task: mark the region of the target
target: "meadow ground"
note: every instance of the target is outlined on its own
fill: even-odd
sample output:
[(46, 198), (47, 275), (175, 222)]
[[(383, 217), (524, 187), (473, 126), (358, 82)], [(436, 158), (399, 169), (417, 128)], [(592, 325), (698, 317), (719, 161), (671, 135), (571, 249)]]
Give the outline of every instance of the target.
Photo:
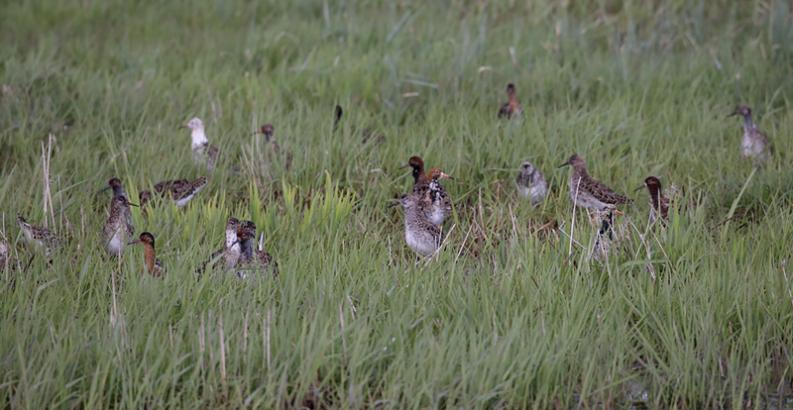
[[(790, 3), (783, 0), (517, 2), (155, 1), (101, 1), (61, 2), (41, 0), (4, 3), (0, 51), (0, 196), (1, 228), (19, 264), (2, 273), (0, 307), (0, 398), (8, 408), (98, 408), (221, 407), (546, 408), (647, 406), (692, 408), (793, 406), (793, 268), (789, 262), (793, 239), (792, 142), (793, 22)], [(191, 162), (188, 131), (177, 128), (195, 114), (204, 118), (209, 138), (224, 151), (208, 187), (183, 211), (164, 203), (145, 218), (135, 209), (135, 228), (153, 232), (168, 274), (159, 280), (144, 274), (141, 248), (130, 248), (119, 262), (108, 259), (98, 243), (110, 195), (95, 193), (112, 175), (123, 179), (131, 195), (161, 179), (199, 176), (203, 171)], [(390, 199), (411, 186), (404, 162), (416, 153), (458, 178), (446, 184), (456, 207), (446, 247), (434, 261), (418, 263), (404, 243), (400, 209), (387, 207)], [(576, 151), (588, 160), (592, 174), (637, 200), (620, 220), (631, 237), (602, 264), (588, 258), (595, 228), (579, 213), (572, 248), (567, 238), (572, 220), (566, 169), (554, 168)], [(196, 277), (195, 266), (220, 244), (228, 215), (255, 220), (280, 266), (281, 276), (242, 280), (219, 271)], [(739, 102), (751, 105), (776, 150), (768, 167), (756, 171), (739, 156), (740, 120), (724, 118)], [(650, 173), (683, 187), (686, 195), (667, 230), (646, 231), (647, 192), (632, 192)], [(48, 266), (46, 257), (26, 247), (13, 220), (18, 211), (70, 238)], [(513, 183), (520, 161), (528, 158), (544, 171), (553, 191), (538, 210), (517, 199)], [(266, 121), (275, 124), (278, 143), (294, 157), (288, 172), (251, 131)], [(506, 82), (516, 82), (525, 113), (521, 121), (497, 121)], [(49, 173), (53, 210), (45, 215), (42, 152), (52, 134)], [(338, 131), (331, 130), (335, 103), (346, 109)], [(560, 229), (548, 232), (537, 228), (548, 222)]]

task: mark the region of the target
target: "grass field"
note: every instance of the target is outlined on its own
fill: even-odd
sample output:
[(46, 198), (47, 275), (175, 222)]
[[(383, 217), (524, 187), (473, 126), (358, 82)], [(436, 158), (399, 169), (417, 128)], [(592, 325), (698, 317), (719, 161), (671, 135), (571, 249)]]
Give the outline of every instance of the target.
[[(0, 228), (18, 262), (2, 273), (0, 307), (0, 398), (8, 408), (281, 408), (615, 408), (637, 406), (656, 408), (793, 408), (793, 265), (793, 174), (790, 167), (793, 130), (793, 7), (785, 0), (639, 2), (631, 0), (462, 2), (292, 1), (93, 1), (67, 2), (23, 0), (2, 5), (0, 59)], [(161, 280), (145, 275), (140, 247), (129, 248), (119, 262), (106, 257), (99, 239), (111, 194), (97, 192), (111, 176), (121, 177), (132, 197), (158, 180), (199, 176), (205, 171), (191, 162), (189, 131), (177, 128), (193, 116), (203, 117), (209, 139), (223, 150), (208, 187), (184, 211), (164, 203), (145, 218), (134, 209), (136, 231), (152, 231), (168, 274)], [(387, 207), (391, 198), (411, 187), (406, 158), (417, 153), (457, 178), (445, 184), (456, 206), (445, 247), (434, 260), (419, 262), (404, 242), (401, 210)], [(580, 212), (574, 220), (567, 192), (568, 169), (555, 168), (576, 151), (587, 159), (593, 175), (637, 200), (618, 220), (628, 236), (604, 263), (589, 258), (596, 230)], [(219, 270), (196, 278), (193, 270), (222, 243), (225, 220), (231, 215), (256, 221), (282, 274), (242, 280)], [(724, 118), (739, 102), (750, 105), (776, 149), (769, 165), (756, 171), (739, 156), (740, 121)], [(647, 192), (632, 192), (651, 173), (686, 192), (667, 230), (647, 230)], [(25, 246), (14, 219), (17, 211), (69, 238), (49, 266), (43, 254)], [(516, 196), (513, 180), (524, 158), (543, 170), (552, 188), (548, 200), (536, 210)], [(506, 83), (515, 82), (525, 112), (521, 121), (497, 121)], [(271, 121), (281, 148), (294, 156), (289, 171), (251, 131)], [(49, 142), (52, 212), (45, 210), (43, 153)], [(346, 111), (338, 131), (333, 132), (333, 108), (339, 103)], [(546, 222), (559, 224), (557, 231), (539, 231)], [(575, 219), (575, 244), (568, 240)]]

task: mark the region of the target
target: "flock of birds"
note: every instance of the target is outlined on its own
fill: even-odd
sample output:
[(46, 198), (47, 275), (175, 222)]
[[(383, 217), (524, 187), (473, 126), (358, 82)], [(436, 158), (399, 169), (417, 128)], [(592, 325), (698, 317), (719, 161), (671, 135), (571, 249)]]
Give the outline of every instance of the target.
[[(139, 204), (131, 203), (120, 179), (114, 177), (108, 181), (107, 189), (113, 190), (108, 215), (102, 231), (105, 251), (114, 258), (122, 255), (127, 245), (141, 244), (144, 250), (144, 264), (150, 275), (159, 276), (164, 272), (163, 264), (156, 258), (154, 234), (145, 231), (135, 238), (130, 207), (139, 206), (144, 214), (155, 204), (155, 197), (173, 201), (177, 207), (184, 207), (207, 185), (208, 177), (202, 176), (194, 180), (181, 179), (158, 182), (151, 190), (139, 190)], [(408, 162), (414, 182), (412, 190), (398, 199), (393, 205), (401, 205), (404, 211), (404, 238), (409, 248), (422, 257), (430, 257), (438, 252), (444, 239), (443, 224), (452, 213), (452, 201), (440, 181), (453, 178), (438, 168), (432, 168), (425, 172), (425, 164), (420, 156), (412, 156)], [(266, 271), (277, 274), (277, 264), (264, 247), (264, 235), (256, 236), (256, 224), (231, 217), (227, 221), (223, 247), (212, 254), (196, 271), (202, 272), (208, 267), (232, 271), (242, 278), (253, 272)], [(627, 196), (620, 194), (588, 174), (584, 159), (576, 153), (559, 167), (572, 167), (569, 178), (569, 195), (574, 205), (593, 212), (600, 221), (599, 235), (609, 234), (617, 206), (633, 202)], [(770, 145), (766, 136), (758, 130), (749, 107), (740, 105), (730, 116), (742, 116), (744, 133), (741, 145), (742, 155), (760, 165), (770, 158)], [(517, 193), (535, 206), (542, 204), (548, 193), (548, 185), (541, 171), (527, 160), (520, 167), (516, 181)], [(210, 144), (201, 119), (193, 118), (184, 125), (191, 131), (192, 160), (210, 172), (215, 168), (220, 152), (218, 148)], [(63, 240), (47, 228), (31, 224), (21, 215), (17, 215), (17, 222), (26, 242), (44, 250), (48, 256)], [(643, 180), (650, 198), (649, 221), (665, 224), (668, 219), (671, 202), (662, 189), (661, 181), (654, 175)], [(498, 111), (498, 118), (511, 119), (520, 117), (522, 109), (516, 95), (516, 87), (510, 83), (507, 87), (508, 100)], [(10, 258), (8, 242), (0, 240), (0, 268), (8, 267)], [(273, 137), (274, 127), (267, 123), (256, 132), (265, 136), (265, 141), (278, 149)], [(335, 126), (341, 118), (342, 109), (337, 105), (335, 113)]]

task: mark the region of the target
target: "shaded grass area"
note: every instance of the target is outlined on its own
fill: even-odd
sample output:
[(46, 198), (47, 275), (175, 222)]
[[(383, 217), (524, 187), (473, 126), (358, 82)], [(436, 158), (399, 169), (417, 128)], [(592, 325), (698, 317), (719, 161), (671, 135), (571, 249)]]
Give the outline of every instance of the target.
[[(293, 407), (482, 408), (615, 407), (641, 401), (649, 407), (759, 407), (788, 400), (792, 388), (793, 280), (788, 263), (793, 235), (790, 159), (793, 17), (784, 1), (638, 3), (608, 0), (601, 2), (448, 3), (427, 5), (407, 2), (83, 2), (82, 7), (43, 0), (4, 6), (0, 71), (0, 206), (2, 229), (21, 268), (3, 272), (0, 393), (8, 407)], [(204, 119), (210, 140), (222, 148), (221, 162), (208, 187), (184, 211), (163, 203), (146, 218), (134, 210), (136, 231), (151, 230), (168, 271), (161, 281), (145, 275), (140, 249), (129, 248), (120, 262), (107, 259), (99, 243), (109, 195), (96, 193), (112, 175), (121, 177), (132, 197), (161, 179), (197, 177), (204, 171), (191, 162), (188, 134), (177, 127), (196, 114)], [(566, 170), (554, 169), (574, 151), (586, 157), (592, 174), (622, 192), (630, 192), (652, 173), (686, 193), (667, 230), (646, 230), (647, 194), (637, 191), (623, 221), (630, 238), (602, 264), (589, 260), (596, 229), (579, 213), (572, 256), (568, 256), (571, 213)], [(433, 262), (417, 262), (403, 240), (401, 215), (387, 203), (411, 184), (402, 164), (415, 153), (457, 177), (446, 185), (456, 206), (445, 248)], [(221, 244), (228, 215), (255, 220), (282, 274), (242, 281), (220, 271), (197, 277), (193, 269)], [(48, 225), (70, 240), (48, 266), (46, 257), (24, 246), (13, 216), (18, 212), (44, 222), (41, 150), (54, 135), (50, 175), (55, 212)], [(741, 192), (753, 168), (739, 158), (740, 123), (724, 118), (738, 102), (750, 104), (776, 149), (770, 164), (756, 173)], [(552, 189), (549, 200), (535, 210), (517, 199), (512, 178), (524, 158), (543, 169)], [(496, 121), (506, 82), (515, 82), (525, 112), (521, 121)], [(251, 131), (272, 121), (280, 148), (292, 156), (290, 167)], [(337, 103), (346, 110), (338, 131), (333, 131), (333, 108)]]

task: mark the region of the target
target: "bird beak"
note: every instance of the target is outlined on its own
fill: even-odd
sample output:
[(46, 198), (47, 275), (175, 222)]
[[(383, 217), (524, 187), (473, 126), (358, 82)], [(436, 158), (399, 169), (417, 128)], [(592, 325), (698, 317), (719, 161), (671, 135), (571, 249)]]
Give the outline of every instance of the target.
[(138, 204), (128, 202), (128, 205), (136, 207), (140, 207), (139, 206)]
[(556, 168), (561, 168), (565, 167), (569, 165), (569, 163), (564, 163), (560, 165)]
[(640, 186), (633, 190), (635, 192), (636, 192), (644, 188), (645, 188), (644, 184), (643, 186)]
[(107, 187), (102, 188), (96, 192), (98, 193), (96, 194), (100, 193), (105, 192), (110, 189), (112, 188), (109, 186), (105, 186)]
[(739, 113), (737, 110), (727, 115), (727, 118), (735, 116), (739, 114)]
[(453, 177), (448, 174), (441, 172), (439, 178), (440, 179), (454, 179)]
[(190, 128), (185, 124), (180, 125), (178, 128), (181, 129), (185, 129)]
[(138, 239), (128, 242), (127, 246), (128, 245), (133, 245), (141, 243), (142, 242)]

